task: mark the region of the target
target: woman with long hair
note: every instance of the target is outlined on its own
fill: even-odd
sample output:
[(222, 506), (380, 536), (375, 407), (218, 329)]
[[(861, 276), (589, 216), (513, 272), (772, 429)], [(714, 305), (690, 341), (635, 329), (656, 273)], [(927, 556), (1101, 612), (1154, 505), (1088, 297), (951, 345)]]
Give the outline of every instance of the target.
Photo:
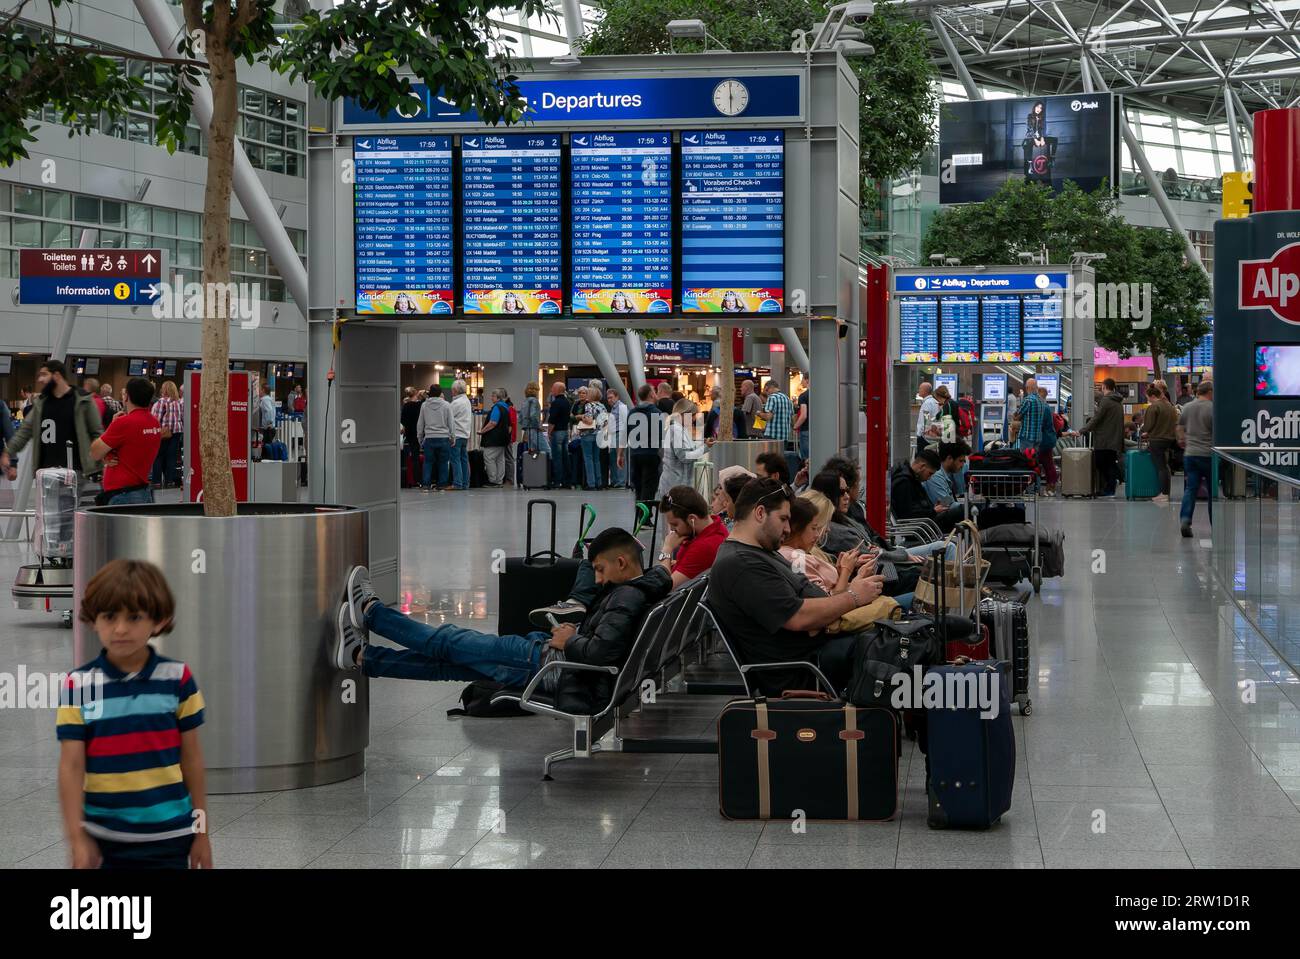
[(695, 461), (706, 455), (713, 444), (713, 439), (702, 441), (698, 438), (701, 426), (697, 421), (698, 407), (688, 399), (678, 399), (666, 420), (661, 443), (661, 471), (657, 499), (661, 501), (672, 487), (680, 485), (693, 486), (693, 471)]
[(151, 472), (151, 483), (162, 488), (182, 484), (176, 459), (183, 426), (182, 409), (178, 391), (174, 381), (168, 380), (162, 383), (158, 396), (151, 408), (151, 413), (158, 421), (162, 429), (160, 447)]

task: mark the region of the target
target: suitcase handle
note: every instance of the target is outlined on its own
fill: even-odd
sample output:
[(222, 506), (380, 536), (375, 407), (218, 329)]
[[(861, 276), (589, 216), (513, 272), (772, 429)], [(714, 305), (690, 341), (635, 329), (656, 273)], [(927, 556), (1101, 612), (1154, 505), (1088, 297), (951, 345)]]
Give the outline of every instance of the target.
[[(525, 561), (530, 561), (536, 558), (552, 558), (553, 563), (560, 558), (556, 550), (557, 537), (556, 528), (556, 501), (548, 499), (534, 499), (527, 502), (527, 526), (525, 556)], [(534, 553), (532, 546), (533, 540), (533, 515), (534, 507), (539, 506), (550, 506), (550, 547)]]
[(831, 696), (825, 692), (810, 690), (786, 690), (781, 693), (780, 700), (812, 700), (829, 702), (833, 700)]

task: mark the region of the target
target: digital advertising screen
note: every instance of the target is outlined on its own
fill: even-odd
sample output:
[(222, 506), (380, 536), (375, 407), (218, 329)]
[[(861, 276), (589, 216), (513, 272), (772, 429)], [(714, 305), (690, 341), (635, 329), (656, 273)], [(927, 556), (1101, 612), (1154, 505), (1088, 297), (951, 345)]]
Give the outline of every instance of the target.
[(1021, 297), (1012, 295), (987, 295), (981, 298), (981, 360), (987, 363), (1018, 363), (1021, 358)]
[(950, 363), (976, 362), (980, 359), (979, 298), (973, 295), (940, 296), (941, 362)]
[(981, 202), (996, 192), (1007, 179), (1020, 178), (1043, 184), (1059, 192), (1066, 181), (1075, 181), (1086, 193), (1096, 189), (1107, 178), (1113, 187), (1117, 182), (1112, 95), (1107, 93), (1077, 94), (1026, 99), (980, 100), (943, 104), (940, 113), (940, 203)]
[(939, 304), (937, 298), (922, 296), (899, 296), (898, 300), (900, 341), (900, 363), (935, 363), (939, 361)]
[(1039, 294), (1030, 294), (1023, 297), (1023, 362), (1030, 363), (1060, 362), (1063, 358), (1063, 294), (1059, 291)]
[(559, 134), (477, 134), (462, 136), (462, 236), (463, 258), (462, 303), (465, 314), (529, 314), (560, 315), (562, 305), (561, 198), (561, 146)]
[(1255, 379), (1254, 394), (1257, 399), (1290, 398), (1300, 398), (1300, 344), (1257, 344), (1255, 348)]
[(680, 190), (682, 209), (681, 261), (681, 308), (684, 313), (781, 313), (784, 308), (784, 133), (769, 131), (686, 131), (681, 134), (682, 164)]
[(572, 241), (570, 286), (573, 313), (671, 313), (673, 280), (672, 141), (671, 133), (582, 133), (571, 134), (570, 164)]
[(354, 207), (356, 308), (358, 313), (403, 316), (452, 314), (454, 307), (453, 273), (454, 269), (452, 147), (450, 136), (362, 136), (354, 139)]

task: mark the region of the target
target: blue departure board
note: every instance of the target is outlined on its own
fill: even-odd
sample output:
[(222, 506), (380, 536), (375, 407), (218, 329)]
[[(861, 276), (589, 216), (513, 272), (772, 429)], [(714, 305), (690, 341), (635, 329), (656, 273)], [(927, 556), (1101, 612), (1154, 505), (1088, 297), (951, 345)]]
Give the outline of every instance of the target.
[(404, 315), (450, 314), (453, 310), (452, 148), (449, 136), (365, 136), (354, 139), (354, 208), (356, 309), (359, 313)]
[(479, 134), (462, 136), (463, 309), (466, 314), (560, 314), (562, 302), (561, 204), (561, 150), (559, 134)]
[(1023, 363), (1045, 362), (1060, 362), (1063, 358), (1063, 296), (1059, 291), (1039, 294), (1026, 294), (1023, 299)]
[(1211, 324), (1211, 331), (1203, 337), (1191, 355), (1192, 372), (1212, 372), (1214, 363), (1214, 346), (1213, 317), (1209, 316), (1208, 320)]
[(1192, 354), (1188, 353), (1177, 357), (1173, 357), (1169, 358), (1165, 367), (1165, 372), (1170, 374), (1187, 373), (1191, 373), (1192, 359)]
[(934, 363), (939, 361), (939, 306), (937, 298), (921, 296), (898, 296), (900, 324), (900, 361), (904, 363)]
[(684, 313), (781, 313), (784, 308), (784, 133), (770, 131), (686, 131), (681, 134), (682, 266), (681, 308)]
[(1021, 297), (1012, 295), (987, 295), (981, 298), (981, 361), (988, 363), (1020, 363), (1021, 353)]
[(979, 297), (972, 295), (953, 295), (940, 297), (941, 362), (977, 362), (979, 358), (980, 341), (979, 328)]
[(672, 309), (673, 235), (672, 224), (672, 146), (670, 133), (584, 133), (571, 134), (571, 274), (572, 308), (574, 313), (669, 313)]

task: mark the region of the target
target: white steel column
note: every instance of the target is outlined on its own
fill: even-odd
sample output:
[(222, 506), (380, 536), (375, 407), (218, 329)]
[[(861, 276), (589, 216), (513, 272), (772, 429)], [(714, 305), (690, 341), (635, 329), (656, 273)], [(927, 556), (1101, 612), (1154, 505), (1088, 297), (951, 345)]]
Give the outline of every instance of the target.
[(614, 361), (598, 330), (590, 327), (582, 327), (579, 331), (583, 340), (610, 387), (614, 388), (624, 402), (630, 407), (636, 402), (631, 398)]
[[(298, 309), (306, 320), (309, 299), (307, 273), (272, 203), (249, 161), (240, 141), (236, 137), (234, 155), (233, 186), (239, 202), (265, 244), (269, 256), (276, 266)], [(175, 43), (185, 28), (176, 19), (165, 0), (134, 0), (135, 5), (160, 52), (163, 56), (176, 58), (180, 56)], [(213, 110), (211, 90), (206, 81), (195, 85), (193, 92), (193, 112), (202, 130), (210, 129)]]
[(779, 327), (777, 331), (786, 348), (787, 357), (794, 362), (805, 376), (811, 373), (808, 355), (800, 341), (796, 329), (789, 327)]
[(623, 334), (623, 338), (628, 360), (628, 374), (631, 391), (634, 396), (645, 383), (645, 363), (644, 344), (640, 333), (632, 329), (626, 329)]
[[(1140, 169), (1147, 181), (1149, 190), (1160, 208), (1170, 228), (1183, 239), (1188, 258), (1209, 278), (1209, 274), (1196, 248), (1172, 207), (1160, 181), (1154, 172), (1147, 158), (1140, 142), (1130, 127), (1125, 110), (1120, 108), (1120, 127), (1122, 135)], [(1104, 93), (1110, 91), (1100, 71), (1096, 66), (1084, 61), (1085, 69), (1091, 67), (1097, 89)]]
[(936, 12), (932, 12), (930, 19), (935, 32), (952, 66), (970, 99), (975, 100), (983, 99), (967, 68), (958, 53), (945, 25)]
[(1241, 143), (1240, 131), (1237, 120), (1234, 99), (1230, 84), (1225, 83), (1223, 93), (1225, 114), (1229, 132), (1233, 161), (1233, 167), (1235, 171), (1244, 171), (1244, 156)]

